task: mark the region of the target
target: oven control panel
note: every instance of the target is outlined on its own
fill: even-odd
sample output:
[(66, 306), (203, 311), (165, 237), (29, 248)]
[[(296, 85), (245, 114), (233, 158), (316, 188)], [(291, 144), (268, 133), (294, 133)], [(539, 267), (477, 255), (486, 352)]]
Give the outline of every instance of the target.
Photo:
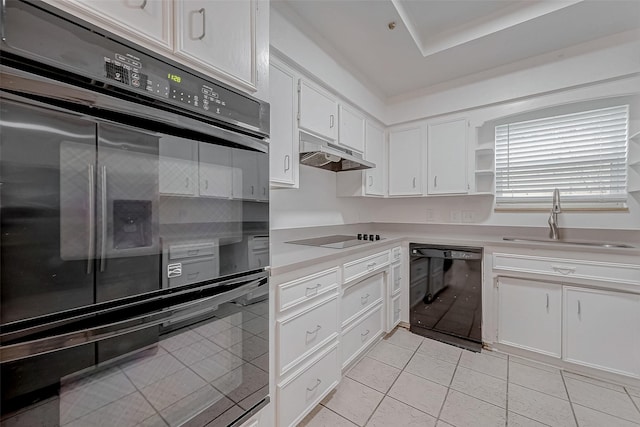
[(114, 53), (112, 57), (104, 56), (104, 69), (106, 78), (128, 86), (132, 90), (180, 105), (185, 108), (196, 111), (201, 114), (257, 126), (257, 123), (246, 123), (246, 117), (255, 116), (255, 110), (259, 107), (259, 103), (255, 101), (237, 94), (223, 87), (167, 65), (151, 58), (142, 58), (131, 53)]

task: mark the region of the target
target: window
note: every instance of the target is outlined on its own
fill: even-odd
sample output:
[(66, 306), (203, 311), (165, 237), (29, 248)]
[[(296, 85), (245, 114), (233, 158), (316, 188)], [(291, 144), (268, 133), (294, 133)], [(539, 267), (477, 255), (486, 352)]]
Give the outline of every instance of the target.
[(554, 189), (559, 188), (563, 205), (591, 208), (624, 207), (627, 199), (627, 157), (629, 106), (624, 105), (495, 126), (496, 158), (496, 205), (523, 205), (527, 207), (550, 206)]

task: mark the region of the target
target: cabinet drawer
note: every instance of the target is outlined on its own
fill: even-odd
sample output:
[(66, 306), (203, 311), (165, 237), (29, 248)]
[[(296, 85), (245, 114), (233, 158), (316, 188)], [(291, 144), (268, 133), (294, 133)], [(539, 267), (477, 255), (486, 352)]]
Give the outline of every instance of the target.
[(333, 291), (337, 293), (338, 281), (338, 270), (335, 268), (296, 280), (279, 285), (279, 310), (283, 311), (315, 298), (328, 292)]
[(305, 370), (278, 386), (277, 413), (278, 419), (277, 426), (294, 426), (315, 407), (326, 394), (338, 384), (340, 377), (340, 371), (338, 363), (338, 356), (337, 345), (333, 345), (322, 357), (315, 361)]
[(311, 352), (331, 340), (336, 338), (338, 333), (338, 303), (337, 296), (323, 302), (308, 310), (278, 321), (277, 326), (279, 341), (279, 371), (282, 376)]
[(366, 274), (389, 264), (390, 259), (389, 250), (376, 254), (354, 261), (344, 264), (344, 283), (351, 281)]
[(559, 277), (594, 280), (619, 283), (640, 284), (640, 265), (636, 265), (567, 259), (558, 259), (543, 257), (533, 257), (511, 254), (493, 254), (493, 269), (523, 272)]
[(215, 255), (216, 251), (216, 244), (212, 242), (195, 244), (171, 245), (169, 247), (169, 259), (176, 259), (197, 257), (210, 256)]
[(215, 278), (218, 274), (217, 263), (217, 258), (210, 257), (208, 258), (181, 261), (182, 274), (180, 276), (168, 278), (168, 287), (174, 287), (203, 281)]
[(398, 262), (401, 260), (402, 251), (400, 246), (396, 247), (391, 250), (391, 263)]
[(390, 284), (391, 294), (394, 295), (400, 291), (401, 285), (401, 264), (394, 264), (391, 268)]
[(360, 320), (350, 327), (343, 333), (341, 342), (342, 346), (342, 354), (343, 368), (353, 361), (361, 352), (364, 348), (380, 335), (382, 331), (384, 322), (383, 313), (383, 306), (379, 305)]
[(384, 282), (384, 274), (380, 273), (372, 277), (367, 278), (360, 282), (345, 289), (341, 303), (343, 325), (352, 320), (372, 306), (381, 301)]
[(417, 280), (427, 277), (429, 265), (429, 258), (422, 258), (412, 259), (410, 263), (410, 279), (412, 283)]

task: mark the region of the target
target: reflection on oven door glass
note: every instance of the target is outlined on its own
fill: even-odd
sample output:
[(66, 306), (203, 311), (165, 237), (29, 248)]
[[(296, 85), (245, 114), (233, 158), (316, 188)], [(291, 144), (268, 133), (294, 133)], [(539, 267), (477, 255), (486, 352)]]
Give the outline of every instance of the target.
[(189, 420), (198, 420), (204, 424), (213, 420), (212, 426), (225, 426), (261, 401), (268, 393), (268, 300), (255, 303), (248, 302), (245, 306), (235, 303), (225, 303), (219, 306), (215, 317), (184, 327), (161, 336), (158, 343), (89, 375), (69, 377), (61, 381), (59, 399), (52, 399), (29, 410), (42, 419), (59, 410), (59, 424), (72, 427), (101, 426), (169, 425), (174, 426), (181, 425)]

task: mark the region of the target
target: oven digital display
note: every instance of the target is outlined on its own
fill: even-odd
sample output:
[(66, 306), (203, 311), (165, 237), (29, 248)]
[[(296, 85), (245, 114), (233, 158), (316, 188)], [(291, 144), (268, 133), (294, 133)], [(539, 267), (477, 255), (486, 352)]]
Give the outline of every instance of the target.
[(168, 73), (167, 78), (171, 81), (175, 82), (176, 83), (181, 83), (182, 77), (179, 75)]

